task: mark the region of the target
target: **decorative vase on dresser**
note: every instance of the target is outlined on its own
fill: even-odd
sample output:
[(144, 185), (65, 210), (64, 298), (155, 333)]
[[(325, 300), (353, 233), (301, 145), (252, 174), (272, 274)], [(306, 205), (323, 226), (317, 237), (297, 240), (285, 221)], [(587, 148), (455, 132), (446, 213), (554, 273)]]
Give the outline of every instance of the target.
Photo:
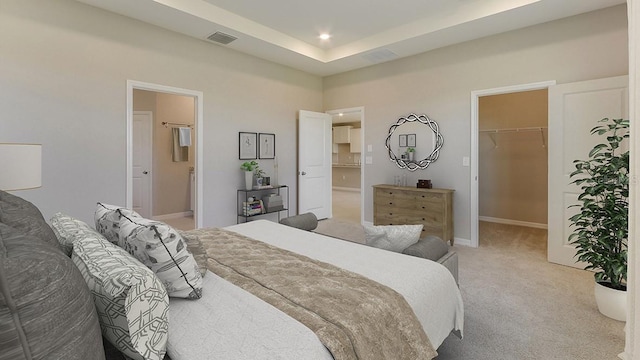
[(374, 225), (388, 225), (423, 224), (422, 237), (429, 235), (437, 236), (446, 241), (454, 242), (453, 221), (453, 189), (436, 189), (418, 188), (382, 184), (373, 186), (374, 196)]

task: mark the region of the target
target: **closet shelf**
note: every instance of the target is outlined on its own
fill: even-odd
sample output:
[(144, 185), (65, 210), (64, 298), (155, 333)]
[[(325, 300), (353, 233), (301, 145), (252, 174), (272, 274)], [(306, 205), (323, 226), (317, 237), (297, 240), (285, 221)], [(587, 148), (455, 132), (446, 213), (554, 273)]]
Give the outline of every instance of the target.
[(492, 129), (480, 130), (479, 133), (487, 133), (494, 144), (494, 148), (498, 147), (496, 140), (495, 135), (501, 133), (509, 133), (532, 132), (539, 132), (541, 136), (542, 146), (543, 148), (546, 147), (546, 142), (544, 134), (544, 130), (548, 130), (548, 127), (523, 127), (519, 128), (510, 128)]

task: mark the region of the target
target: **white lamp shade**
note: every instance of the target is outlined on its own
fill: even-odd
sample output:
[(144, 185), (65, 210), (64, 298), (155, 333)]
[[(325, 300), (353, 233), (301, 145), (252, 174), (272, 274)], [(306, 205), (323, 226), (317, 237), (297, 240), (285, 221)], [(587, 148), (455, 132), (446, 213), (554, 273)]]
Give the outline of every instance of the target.
[(28, 144), (0, 143), (0, 190), (20, 190), (41, 187), (41, 150), (42, 146), (38, 144)]

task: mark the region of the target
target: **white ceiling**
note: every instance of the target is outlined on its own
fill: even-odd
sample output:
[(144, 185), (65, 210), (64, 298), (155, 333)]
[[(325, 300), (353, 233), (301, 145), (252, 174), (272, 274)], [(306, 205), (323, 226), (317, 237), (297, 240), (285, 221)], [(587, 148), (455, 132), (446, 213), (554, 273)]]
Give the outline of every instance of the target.
[[(211, 42), (212, 46), (223, 46), (311, 73), (326, 76), (420, 53), (440, 47), (625, 3), (625, 0), (398, 0), (390, 1), (376, 0), (330, 0), (318, 1), (284, 0), (77, 0), (85, 3), (203, 40), (217, 31), (239, 38), (226, 46)], [(320, 40), (318, 35), (326, 31), (333, 36), (327, 41)]]

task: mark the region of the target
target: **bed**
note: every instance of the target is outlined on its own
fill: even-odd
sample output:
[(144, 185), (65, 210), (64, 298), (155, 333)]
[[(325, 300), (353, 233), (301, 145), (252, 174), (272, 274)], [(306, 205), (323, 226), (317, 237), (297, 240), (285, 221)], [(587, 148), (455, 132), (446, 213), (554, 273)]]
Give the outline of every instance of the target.
[[(203, 280), (203, 297), (196, 301), (174, 298), (170, 299), (168, 354), (173, 360), (214, 359), (333, 359), (332, 354), (314, 332), (282, 311), (208, 270)], [(228, 231), (325, 263), (331, 264), (348, 271), (365, 277), (394, 290), (406, 300), (433, 347), (437, 349), (453, 330), (462, 336), (464, 313), (462, 299), (454, 278), (445, 267), (435, 262), (345, 241), (263, 220), (259, 220), (223, 228)], [(208, 248), (206, 232), (211, 230), (199, 229), (193, 231), (199, 235), (208, 253), (216, 251)]]

